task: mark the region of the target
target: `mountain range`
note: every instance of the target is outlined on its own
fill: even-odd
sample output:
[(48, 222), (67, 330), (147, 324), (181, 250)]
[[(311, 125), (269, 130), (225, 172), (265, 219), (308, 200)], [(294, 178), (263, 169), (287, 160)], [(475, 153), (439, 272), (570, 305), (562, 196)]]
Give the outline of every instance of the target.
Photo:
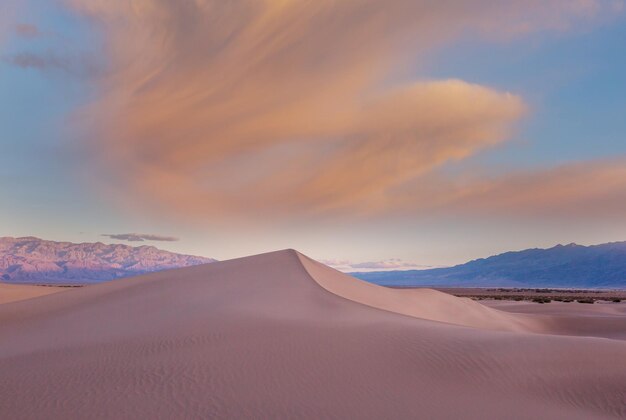
[(351, 273), (355, 277), (381, 285), (403, 287), (421, 286), (470, 287), (542, 287), (565, 288), (577, 287), (584, 288), (626, 288), (626, 242), (615, 242), (585, 247), (577, 244), (561, 245), (546, 249), (529, 249), (521, 251), (510, 252), (471, 261), (467, 263), (451, 267), (421, 270)]
[[(349, 273), (355, 277), (380, 285), (399, 287), (433, 286), (438, 287), (517, 287), (588, 288), (626, 288), (626, 242), (614, 242), (599, 245), (585, 246), (575, 244), (561, 245), (546, 249), (537, 248), (505, 253), (475, 260), (457, 266), (422, 270), (384, 271)], [(0, 281), (10, 283), (75, 284), (94, 283), (151, 272), (214, 262), (211, 258), (179, 254), (159, 249), (153, 246), (140, 246), (136, 247), (120, 244), (56, 242), (32, 237), (0, 237)]]
[(93, 283), (157, 271), (214, 262), (215, 259), (179, 254), (162, 250), (152, 246), (142, 246), (134, 247), (121, 244), (55, 242), (32, 237), (13, 238), (9, 237), (0, 237), (0, 281), (15, 283), (78, 284)]

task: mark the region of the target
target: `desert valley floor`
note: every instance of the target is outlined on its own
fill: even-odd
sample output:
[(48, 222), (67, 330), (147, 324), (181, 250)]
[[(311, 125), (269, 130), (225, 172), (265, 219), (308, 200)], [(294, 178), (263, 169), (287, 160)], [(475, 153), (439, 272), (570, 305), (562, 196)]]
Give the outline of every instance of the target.
[(359, 281), (316, 262), (290, 249), (261, 255), (157, 273), (80, 288), (45, 290), (46, 295), (15, 301), (42, 290), (3, 285), (0, 295), (8, 296), (0, 306), (0, 417), (10, 419), (137, 418), (312, 418), (362, 419), (405, 418), (581, 419), (626, 418), (626, 304), (588, 304), (492, 302), (487, 305), (428, 289), (390, 289)]

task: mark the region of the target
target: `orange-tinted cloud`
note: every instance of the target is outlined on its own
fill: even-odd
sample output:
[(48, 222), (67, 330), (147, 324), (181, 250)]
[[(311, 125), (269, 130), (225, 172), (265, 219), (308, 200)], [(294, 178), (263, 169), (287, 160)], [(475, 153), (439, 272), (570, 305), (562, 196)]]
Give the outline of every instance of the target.
[[(590, 218), (626, 221), (626, 157), (618, 159), (571, 163), (552, 168), (532, 171), (520, 171), (503, 176), (493, 177), (485, 177), (467, 176), (454, 179), (432, 176), (397, 193), (390, 201), (394, 202), (393, 207), (405, 211), (410, 210), (414, 214), (432, 214), (456, 216), (504, 217), (549, 219), (554, 220), (581, 220)], [(417, 201), (405, 199), (408, 191), (429, 199)]]
[(626, 220), (626, 159), (618, 159), (576, 163), (529, 174), (512, 175), (503, 179), (486, 182), (474, 187), (475, 191), (460, 200), (468, 210), (483, 213), (516, 214), (522, 216), (546, 216), (563, 219), (586, 217), (594, 217)]
[(132, 1), (70, 0), (72, 7), (99, 22), (105, 34), (110, 71), (100, 79), (100, 98), (83, 114), (98, 122), (89, 128), (95, 153), (99, 157), (107, 182), (128, 194), (128, 200), (153, 202), (165, 210), (204, 218), (209, 216), (281, 218), (384, 210), (388, 209), (392, 190), (417, 179), (442, 164), (464, 158), (506, 139), (512, 125), (525, 113), (521, 97), (457, 80), (408, 81), (404, 67), (425, 51), (466, 33), (502, 37), (545, 28), (563, 28), (578, 18), (601, 13), (607, 3), (600, 1), (531, 0), (454, 2), (391, 0), (382, 5), (379, 0), (340, 1), (258, 0), (221, 1), (136, 0)]
[(22, 23), (15, 26), (15, 32), (18, 36), (26, 38), (36, 38), (42, 35), (37, 25)]

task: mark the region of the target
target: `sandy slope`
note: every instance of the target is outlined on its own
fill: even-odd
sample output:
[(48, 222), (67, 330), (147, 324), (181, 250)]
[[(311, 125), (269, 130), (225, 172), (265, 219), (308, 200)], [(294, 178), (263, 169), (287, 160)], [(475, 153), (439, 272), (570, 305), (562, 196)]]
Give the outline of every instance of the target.
[(41, 296), (68, 290), (67, 288), (61, 287), (53, 287), (30, 285), (9, 284), (0, 282), (0, 304), (28, 299)]
[(626, 340), (626, 302), (618, 303), (606, 303), (584, 304), (573, 302), (568, 303), (560, 302), (553, 302), (546, 304), (539, 304), (531, 302), (491, 301), (487, 300), (483, 303), (489, 307), (513, 313), (517, 317), (525, 317), (533, 319), (536, 325), (540, 325), (542, 331), (554, 334), (567, 335), (594, 336)]
[(485, 300), (480, 302), (487, 306), (501, 310), (514, 313), (524, 313), (553, 315), (574, 316), (578, 317), (585, 316), (599, 317), (612, 316), (621, 317), (626, 316), (626, 300), (618, 303), (600, 301), (593, 304), (582, 304), (575, 302), (562, 302), (554, 301), (547, 304), (538, 304), (534, 302), (524, 301), (490, 300)]
[(489, 308), (468, 298), (458, 298), (448, 294), (427, 288), (399, 289), (388, 288), (365, 282), (340, 272), (298, 253), (298, 255), (303, 265), (312, 278), (325, 289), (341, 297), (373, 307), (419, 318), (484, 329), (519, 331), (539, 330), (543, 327), (531, 318), (511, 315), (507, 313)]
[(468, 302), (425, 292), (407, 297), (389, 294), (379, 298), (380, 289), (345, 284), (348, 279), (289, 250), (137, 277), (0, 306), (0, 408), (4, 418), (462, 418), (548, 418), (563, 419), (619, 418), (626, 416), (626, 342), (600, 338), (557, 336), (524, 332), (528, 317), (533, 318), (529, 329), (538, 327), (533, 315), (504, 314), (494, 309), (484, 310)]

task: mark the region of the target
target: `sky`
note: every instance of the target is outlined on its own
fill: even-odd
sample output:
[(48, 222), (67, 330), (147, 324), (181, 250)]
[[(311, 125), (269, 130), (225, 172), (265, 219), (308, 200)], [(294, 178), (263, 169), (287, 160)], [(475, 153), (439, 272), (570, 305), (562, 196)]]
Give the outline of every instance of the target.
[(224, 259), (290, 247), (345, 270), (402, 269), (449, 265), (505, 251), (574, 242), (584, 244), (626, 240), (626, 7), (622, 1), (582, 0), (438, 2), (407, 0), (337, 2), (282, 0), (189, 1), (159, 0), (6, 0), (0, 6), (0, 236), (34, 236), (60, 241), (151, 244), (169, 250)]

